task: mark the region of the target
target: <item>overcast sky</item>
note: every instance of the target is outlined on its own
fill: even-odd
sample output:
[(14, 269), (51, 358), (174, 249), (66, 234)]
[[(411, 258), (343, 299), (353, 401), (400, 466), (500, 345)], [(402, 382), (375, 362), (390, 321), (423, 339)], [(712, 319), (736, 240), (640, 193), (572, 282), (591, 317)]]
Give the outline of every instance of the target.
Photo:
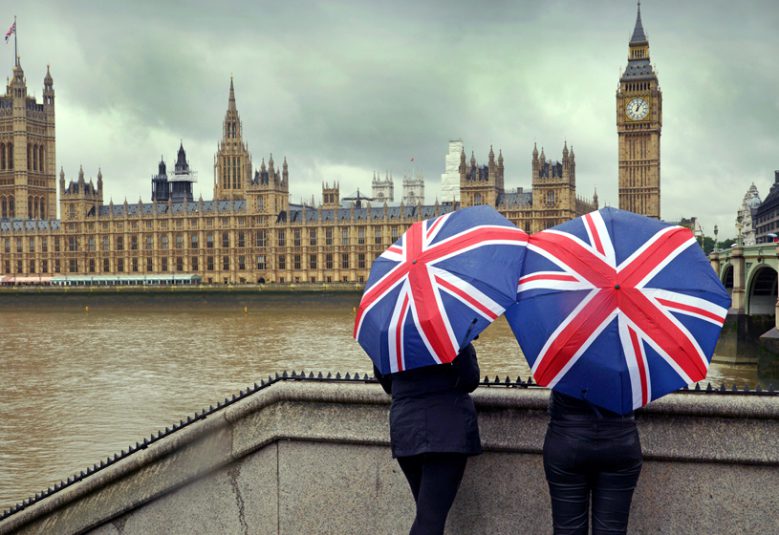
[[(89, 178), (102, 166), (106, 197), (118, 202), (150, 199), (150, 179), (162, 154), (170, 163), (181, 139), (198, 177), (195, 195), (213, 196), (213, 161), (226, 108), (230, 75), (234, 75), (237, 104), (255, 167), (272, 152), (275, 160), (289, 159), (291, 200), (321, 198), (321, 181), (340, 181), (342, 196), (359, 188), (369, 193), (373, 171), (393, 172), (398, 193), (402, 175), (411, 171), (411, 157), (426, 180), (426, 201), (432, 203), (438, 192), (448, 140), (461, 138), (483, 163), (491, 145), (504, 151), (507, 188), (530, 187), (530, 159), (534, 141), (546, 149), (546, 156), (559, 160), (564, 140), (576, 148), (578, 193), (590, 196), (596, 187), (602, 203), (616, 206), (618, 174), (615, 93), (635, 21), (636, 5), (632, 0), (491, 1), (487, 2), (402, 0), (382, 3), (362, 0), (309, 2), (39, 1), (16, 2), (20, 56), (30, 91), (40, 98), (47, 63), (51, 65), (57, 101), (57, 161), (71, 180), (82, 163)], [(737, 2), (730, 0), (644, 0), (642, 18), (663, 93), (662, 165), (662, 218), (670, 220), (697, 215), (707, 236), (718, 223), (721, 239), (734, 235), (734, 216), (749, 185), (754, 181), (764, 199), (779, 168), (779, 4), (773, 0)], [(0, 67), (11, 76), (13, 41), (1, 48)], [(4, 10), (3, 33), (13, 21), (11, 8)]]

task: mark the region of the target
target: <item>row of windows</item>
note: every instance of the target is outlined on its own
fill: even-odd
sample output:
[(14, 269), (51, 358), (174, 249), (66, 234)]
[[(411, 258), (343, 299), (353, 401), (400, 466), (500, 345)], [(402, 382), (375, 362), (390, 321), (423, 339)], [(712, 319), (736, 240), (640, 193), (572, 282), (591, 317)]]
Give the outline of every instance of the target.
[(14, 169), (13, 147), (13, 143), (0, 143), (0, 170), (10, 170)]
[[(217, 234), (210, 232), (205, 234), (206, 248), (214, 248), (217, 239), (223, 248), (231, 247), (244, 248), (253, 240), (254, 246), (263, 247), (270, 245), (267, 230), (259, 230), (255, 232), (237, 231), (231, 238), (231, 232), (225, 231)], [(142, 243), (147, 251), (155, 248), (155, 235), (145, 233), (144, 235), (114, 236), (114, 250), (138, 250)], [(175, 233), (173, 238), (176, 249), (183, 249), (186, 241), (190, 249), (197, 249), (200, 244), (200, 235), (196, 233)], [(292, 229), (292, 245), (298, 247), (304, 245), (302, 229)], [(312, 247), (319, 244), (317, 229), (310, 228), (305, 242)], [(356, 245), (364, 245), (368, 243), (366, 228), (360, 226), (357, 230)], [(350, 245), (350, 227), (341, 227), (339, 245)], [(276, 235), (276, 245), (282, 247), (287, 246), (287, 233), (285, 229), (278, 229)], [(164, 249), (170, 248), (170, 238), (168, 234), (158, 234), (157, 239), (157, 247)], [(384, 245), (382, 229), (376, 226), (373, 230), (373, 243), (380, 246)], [(97, 251), (98, 236), (86, 236), (86, 247), (87, 251)], [(67, 251), (79, 251), (78, 236), (68, 236), (67, 242)], [(102, 252), (111, 250), (111, 237), (103, 234), (99, 241)], [(324, 245), (334, 245), (334, 228), (325, 228)], [(393, 226), (391, 234), (392, 243), (398, 239), (400, 230), (398, 226)], [(5, 252), (10, 252), (12, 238), (4, 238)], [(22, 252), (22, 237), (15, 238), (17, 252)], [(29, 251), (35, 251), (35, 237), (29, 237)], [(41, 240), (42, 249), (45, 253), (48, 247), (48, 241), (44, 236)], [(59, 251), (60, 237), (54, 237), (55, 250)]]
[[(174, 271), (179, 272), (200, 271), (199, 256), (186, 257), (178, 256), (173, 258), (161, 257), (158, 266), (160, 272)], [(154, 262), (152, 257), (140, 258), (134, 257), (125, 262), (124, 257), (115, 260), (115, 269), (117, 273), (132, 272), (154, 272)], [(303, 270), (305, 261), (309, 270), (319, 269), (317, 254), (303, 255), (294, 253), (291, 257), (290, 267), (294, 270)], [(350, 256), (347, 252), (339, 255), (329, 253), (324, 255), (324, 269), (333, 270), (337, 265), (342, 269), (350, 269)], [(102, 265), (102, 273), (112, 273), (110, 258), (96, 259), (85, 259), (83, 270), (89, 273), (96, 273), (98, 266)], [(48, 274), (50, 265), (48, 259), (42, 259), (39, 272), (36, 260), (29, 260), (27, 274)], [(266, 255), (257, 255), (255, 259), (256, 270), (270, 269)], [(244, 272), (247, 268), (247, 256), (238, 255), (232, 267)], [(72, 258), (66, 261), (69, 273), (81, 273), (78, 259)], [(278, 255), (276, 265), (278, 270), (287, 270), (288, 255)], [(205, 271), (215, 271), (215, 256), (206, 256), (205, 261)], [(228, 272), (231, 268), (231, 257), (226, 255), (221, 257), (221, 269)], [(360, 252), (357, 256), (357, 269), (366, 269), (366, 255)], [(62, 263), (60, 259), (54, 259), (52, 274), (61, 272)], [(15, 266), (17, 274), (25, 273), (23, 260), (17, 260)], [(10, 260), (4, 260), (4, 273), (12, 274), (12, 264)]]
[[(34, 171), (45, 171), (44, 149), (44, 145), (32, 144), (27, 144), (27, 169)], [(14, 170), (13, 143), (0, 143), (0, 170)]]

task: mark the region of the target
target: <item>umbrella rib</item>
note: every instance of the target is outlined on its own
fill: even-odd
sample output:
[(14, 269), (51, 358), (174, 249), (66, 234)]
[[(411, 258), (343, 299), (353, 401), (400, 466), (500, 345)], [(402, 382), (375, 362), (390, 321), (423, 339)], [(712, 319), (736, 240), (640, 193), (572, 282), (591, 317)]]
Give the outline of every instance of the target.
[(616, 313), (616, 308), (613, 303), (614, 295), (593, 289), (577, 306), (559, 326), (549, 338), (532, 368), (533, 374), (540, 385), (552, 387), (592, 343), (613, 318)]
[(471, 308), (490, 321), (494, 320), (506, 309), (472, 285), (461, 278), (449, 272), (438, 268), (430, 267), (430, 271), (432, 272), (439, 287)]
[[(688, 382), (692, 382), (703, 379), (706, 374), (708, 363), (701, 349), (695, 340), (678, 320), (639, 290), (622, 293), (620, 308), (641, 333), (643, 338)], [(650, 316), (646, 311), (647, 307), (658, 312)]]

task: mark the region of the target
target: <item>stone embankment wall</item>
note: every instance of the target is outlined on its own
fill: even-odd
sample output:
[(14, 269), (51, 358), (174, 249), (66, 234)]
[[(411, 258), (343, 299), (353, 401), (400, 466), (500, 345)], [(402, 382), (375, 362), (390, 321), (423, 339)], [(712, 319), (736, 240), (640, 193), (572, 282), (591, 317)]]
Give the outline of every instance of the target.
[[(389, 400), (378, 385), (353, 382), (294, 381), (278, 382), (204, 414), (185, 426), (154, 440), (69, 484), (29, 503), (0, 522), (0, 533), (189, 534), (193, 533), (387, 535), (406, 533), (413, 517), (413, 503), (403, 475), (389, 455), (387, 415)], [(779, 396), (771, 395), (690, 393), (670, 395), (640, 413), (638, 422), (646, 461), (633, 502), (630, 533), (775, 533), (779, 487)], [(485, 454), (471, 459), (447, 526), (448, 535), (539, 534), (550, 533), (551, 516), (541, 457), (548, 393), (537, 388), (480, 387), (475, 394)]]

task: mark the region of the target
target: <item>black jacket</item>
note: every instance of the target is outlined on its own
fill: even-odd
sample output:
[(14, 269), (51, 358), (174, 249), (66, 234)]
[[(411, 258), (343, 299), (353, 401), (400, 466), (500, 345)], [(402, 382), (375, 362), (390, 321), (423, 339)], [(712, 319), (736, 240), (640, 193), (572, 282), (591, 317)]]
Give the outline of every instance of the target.
[(392, 395), (390, 415), (390, 436), (393, 457), (403, 457), (429, 453), (461, 453), (473, 456), (482, 452), (475, 407), (469, 393), (475, 390), (479, 381), (479, 369), (475, 349), (469, 343), (451, 364), (435, 365), (389, 375), (382, 375), (374, 367), (374, 373), (386, 392)]

